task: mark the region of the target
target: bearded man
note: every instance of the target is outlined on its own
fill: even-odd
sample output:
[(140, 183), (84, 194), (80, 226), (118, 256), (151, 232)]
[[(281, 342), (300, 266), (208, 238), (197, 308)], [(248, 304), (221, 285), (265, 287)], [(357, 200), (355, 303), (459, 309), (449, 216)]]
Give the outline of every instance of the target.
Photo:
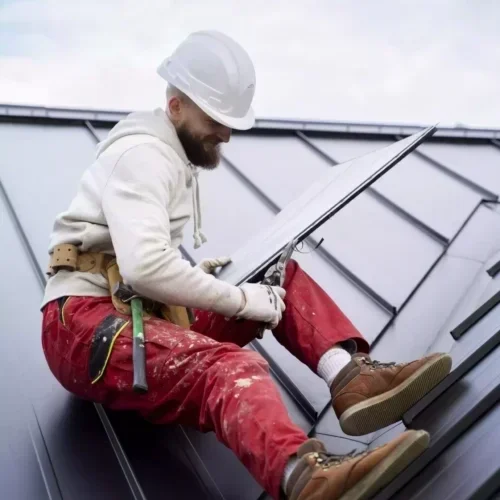
[[(359, 435), (375, 431), (401, 419), (402, 414), (449, 373), (452, 361), (447, 354), (435, 354), (405, 364), (380, 363), (369, 358), (369, 344), (335, 303), (295, 261), (288, 262), (284, 287), (271, 287), (256, 283), (234, 286), (214, 277), (213, 270), (230, 262), (228, 258), (206, 259), (194, 267), (179, 252), (185, 225), (193, 217), (195, 248), (207, 241), (201, 227), (198, 171), (215, 169), (220, 160), (220, 144), (229, 142), (232, 129), (247, 130), (255, 123), (251, 105), (255, 90), (255, 69), (246, 51), (232, 39), (219, 32), (204, 31), (191, 34), (157, 70), (168, 83), (166, 107), (149, 112), (132, 113), (119, 122), (98, 146), (95, 160), (84, 173), (69, 208), (57, 216), (50, 242), (49, 278), (43, 301), (42, 342), (48, 365), (62, 386), (75, 395), (114, 410), (133, 410), (156, 424), (179, 423), (205, 432), (214, 431), (218, 439), (231, 449), (273, 499), (367, 499), (390, 481), (428, 446), (429, 436), (425, 431), (408, 430), (380, 448), (357, 455), (340, 456), (308, 436), (292, 422), (270, 375), (267, 362), (256, 352), (244, 348), (265, 324), (293, 355), (324, 379), (331, 391), (333, 407), (346, 434)], [(149, 390), (144, 394), (133, 391), (133, 327), (130, 305), (113, 292), (122, 284), (144, 299), (145, 371)]]

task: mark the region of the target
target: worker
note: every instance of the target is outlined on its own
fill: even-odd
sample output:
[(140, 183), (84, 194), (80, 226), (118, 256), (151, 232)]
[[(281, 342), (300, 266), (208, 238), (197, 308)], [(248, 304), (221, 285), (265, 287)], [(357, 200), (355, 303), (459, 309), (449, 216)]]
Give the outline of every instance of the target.
[[(190, 34), (159, 66), (158, 74), (166, 80), (166, 106), (149, 111), (132, 113), (120, 120), (98, 146), (95, 160), (84, 173), (68, 209), (56, 217), (49, 244), (49, 276), (43, 300), (42, 344), (49, 368), (63, 387), (77, 396), (115, 410), (134, 410), (153, 424), (183, 424), (204, 432), (213, 431), (221, 442), (231, 449), (262, 487), (275, 499), (363, 499), (372, 496), (426, 449), (430, 436), (423, 430), (409, 430), (375, 450), (341, 456), (316, 439), (310, 439), (291, 419), (269, 372), (269, 364), (256, 352), (245, 348), (264, 324), (289, 352), (323, 379), (331, 392), (333, 409), (345, 434), (363, 435), (398, 421), (406, 411), (450, 372), (451, 360), (448, 354), (436, 353), (408, 363), (381, 363), (370, 358), (368, 342), (333, 301), (294, 259), (287, 264), (283, 287), (251, 283), (234, 286), (217, 278), (213, 272), (231, 261), (226, 257), (203, 260), (194, 266), (179, 251), (186, 223), (193, 218), (195, 248), (208, 240), (202, 229), (198, 173), (218, 167), (222, 143), (229, 142), (232, 129), (247, 130), (255, 124), (252, 106), (256, 83), (255, 70), (249, 55), (235, 40), (217, 31), (201, 31)], [(130, 306), (111, 293), (117, 282), (128, 286), (144, 300), (147, 394), (133, 391), (133, 348)]]

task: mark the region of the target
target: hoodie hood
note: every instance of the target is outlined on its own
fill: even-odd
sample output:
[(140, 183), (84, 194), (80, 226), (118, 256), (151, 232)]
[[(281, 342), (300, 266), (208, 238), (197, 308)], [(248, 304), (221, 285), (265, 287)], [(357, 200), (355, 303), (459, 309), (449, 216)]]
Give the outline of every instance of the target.
[(153, 112), (135, 112), (128, 115), (117, 123), (109, 132), (107, 137), (97, 145), (96, 156), (98, 158), (102, 154), (113, 144), (121, 138), (133, 135), (149, 135), (157, 138), (172, 148), (177, 154), (185, 165), (188, 172), (187, 179), (190, 185), (192, 181), (192, 198), (194, 225), (194, 247), (198, 248), (208, 240), (201, 229), (201, 218), (200, 195), (198, 179), (199, 170), (188, 159), (184, 149), (179, 139), (175, 128), (164, 110), (160, 108), (156, 108)]
[(107, 138), (98, 144), (96, 154), (98, 157), (114, 143), (121, 138), (131, 135), (144, 134), (156, 137), (174, 149), (186, 166), (191, 166), (183, 147), (178, 137), (174, 126), (163, 109), (157, 108), (152, 112), (135, 112), (128, 115), (117, 123), (109, 132)]

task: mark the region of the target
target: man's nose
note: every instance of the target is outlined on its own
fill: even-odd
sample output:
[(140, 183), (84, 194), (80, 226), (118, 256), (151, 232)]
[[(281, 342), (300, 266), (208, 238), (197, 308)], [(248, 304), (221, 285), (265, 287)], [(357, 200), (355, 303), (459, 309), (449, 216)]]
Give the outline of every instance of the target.
[(218, 131), (217, 135), (220, 141), (225, 143), (229, 142), (231, 135), (231, 130), (229, 127), (221, 126)]

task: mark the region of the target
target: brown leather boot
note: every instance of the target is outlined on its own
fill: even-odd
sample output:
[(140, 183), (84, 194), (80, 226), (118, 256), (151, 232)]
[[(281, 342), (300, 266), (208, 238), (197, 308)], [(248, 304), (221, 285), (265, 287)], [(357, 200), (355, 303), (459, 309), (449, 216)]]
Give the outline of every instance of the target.
[(352, 356), (352, 361), (340, 371), (331, 385), (332, 404), (340, 423), (342, 429), (346, 434), (353, 435), (367, 434), (382, 428), (400, 420), (404, 413), (450, 373), (452, 361), (448, 354), (435, 354), (407, 363), (381, 363), (377, 361), (372, 361), (368, 355), (358, 353)]
[(405, 432), (388, 443), (380, 447), (356, 455), (352, 453), (344, 456), (339, 456), (327, 453), (323, 445), (320, 441), (313, 439), (306, 441), (299, 449), (297, 455), (300, 459), (287, 484), (286, 499), (291, 500), (359, 500), (368, 499), (386, 485), (413, 461), (429, 446), (429, 434), (424, 431), (409, 430)]

